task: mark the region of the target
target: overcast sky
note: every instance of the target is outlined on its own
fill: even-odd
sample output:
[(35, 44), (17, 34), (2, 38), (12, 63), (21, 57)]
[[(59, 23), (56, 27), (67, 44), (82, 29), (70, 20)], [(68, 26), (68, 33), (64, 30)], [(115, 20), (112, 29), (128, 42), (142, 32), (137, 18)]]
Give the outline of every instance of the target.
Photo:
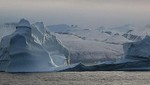
[(73, 24), (77, 24), (83, 27), (89, 26), (90, 27), (98, 27), (102, 25), (105, 26), (117, 26), (125, 24), (132, 24), (137, 26), (144, 25), (150, 23), (150, 0), (0, 0), (0, 23), (9, 22), (15, 22), (19, 21), (20, 18), (25, 18), (30, 20), (31, 22), (42, 21), (48, 25), (49, 24)]

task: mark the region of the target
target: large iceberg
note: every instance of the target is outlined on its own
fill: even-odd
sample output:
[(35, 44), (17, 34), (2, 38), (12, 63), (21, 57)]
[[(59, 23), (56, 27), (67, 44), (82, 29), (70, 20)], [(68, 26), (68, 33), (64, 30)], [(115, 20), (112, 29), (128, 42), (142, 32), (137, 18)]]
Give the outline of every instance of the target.
[(88, 66), (81, 63), (72, 65), (67, 68), (63, 69), (60, 70), (63, 71), (149, 71), (150, 69), (150, 51), (149, 53), (150, 47), (150, 36), (146, 36), (143, 40), (135, 42), (131, 42), (123, 44), (124, 52), (124, 54), (122, 58), (117, 60), (114, 62), (110, 61), (104, 62), (100, 62), (94, 65)]
[[(109, 35), (105, 33), (104, 36), (106, 35), (105, 39), (106, 40), (110, 42), (111, 40), (111, 43), (116, 41), (119, 42), (122, 40), (121, 43), (122, 45), (117, 44), (117, 45), (105, 43), (106, 42), (94, 41), (89, 41), (93, 39), (94, 38), (90, 38), (86, 37), (87, 38), (83, 39), (78, 36), (76, 36), (72, 33), (74, 35), (66, 35), (58, 34), (55, 36), (50, 32), (46, 30), (43, 23), (42, 22), (38, 22), (34, 24), (31, 25), (28, 20), (22, 19), (18, 24), (14, 24), (12, 25), (8, 24), (3, 26), (0, 30), (0, 71), (11, 72), (44, 72), (65, 71), (118, 71), (123, 70), (121, 71), (130, 70), (150, 70), (150, 51), (149, 53), (150, 47), (150, 36), (146, 36), (144, 39), (136, 41), (137, 42), (128, 42), (131, 41), (126, 39), (122, 36), (117, 34), (113, 36)], [(118, 59), (114, 61), (110, 60), (102, 61), (98, 60), (94, 63), (90, 64), (85, 64), (84, 62), (73, 64), (70, 65), (70, 60), (74, 60), (75, 60), (76, 56), (78, 57), (82, 56), (87, 58), (93, 54), (88, 52), (93, 52), (98, 51), (100, 51), (98, 52), (98, 56), (102, 55), (108, 57), (112, 56), (114, 52), (115, 53), (121, 54)], [(75, 55), (71, 55), (73, 57), (72, 59), (70, 59), (70, 53), (69, 53), (68, 49), (72, 52), (75, 52)], [(120, 49), (123, 44), (124, 53), (119, 53), (121, 49)], [(64, 45), (56, 38), (56, 36), (62, 40), (62, 42), (65, 42)], [(83, 53), (81, 56), (82, 50), (87, 51), (87, 52), (88, 53)], [(71, 48), (66, 49), (66, 47), (65, 46), (66, 46), (67, 46)], [(96, 31), (91, 33), (96, 33), (97, 35)], [(109, 56), (108, 53), (112, 53)], [(92, 58), (88, 60), (92, 61)], [(108, 55), (103, 55), (105, 53)], [(85, 36), (90, 36), (91, 35), (87, 35)], [(107, 51), (108, 52), (103, 52), (103, 51)], [(76, 59), (81, 59), (82, 58), (78, 58)], [(7, 31), (8, 29), (8, 33), (7, 35)], [(79, 33), (79, 34), (83, 34), (81, 33), (83, 32)], [(80, 52), (80, 54), (78, 53), (76, 52)], [(77, 33), (74, 34), (78, 34), (76, 30)], [(70, 38), (67, 37), (70, 36)], [(118, 47), (115, 46), (120, 46)], [(119, 49), (117, 50), (114, 49)]]
[[(46, 31), (41, 31), (42, 30), (38, 28), (38, 25), (30, 25), (30, 24), (27, 20), (23, 19), (22, 18), (16, 27), (16, 31), (11, 34), (6, 36), (2, 38), (0, 45), (0, 71), (11, 72), (47, 72), (53, 69), (54, 68), (67, 65), (69, 62), (69, 53), (67, 49), (61, 44), (61, 42), (57, 40), (55, 36)], [(44, 28), (42, 29), (44, 30)]]

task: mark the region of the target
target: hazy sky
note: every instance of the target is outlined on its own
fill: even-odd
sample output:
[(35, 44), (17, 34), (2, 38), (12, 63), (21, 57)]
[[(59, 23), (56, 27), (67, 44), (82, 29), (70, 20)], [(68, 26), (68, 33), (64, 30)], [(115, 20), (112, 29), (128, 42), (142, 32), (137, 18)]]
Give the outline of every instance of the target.
[(144, 25), (150, 23), (150, 0), (0, 0), (0, 23), (9, 22), (14, 22), (19, 21), (20, 18), (25, 18), (30, 20), (31, 22), (42, 21), (47, 24), (77, 24), (83, 27), (87, 26), (92, 27), (98, 27), (102, 25), (105, 26), (117, 26), (125, 24), (132, 24), (137, 26)]

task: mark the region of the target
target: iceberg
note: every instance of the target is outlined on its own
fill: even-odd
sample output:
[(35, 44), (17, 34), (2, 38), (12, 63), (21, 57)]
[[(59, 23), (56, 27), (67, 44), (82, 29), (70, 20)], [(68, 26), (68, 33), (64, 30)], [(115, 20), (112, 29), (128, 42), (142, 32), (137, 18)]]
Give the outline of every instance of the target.
[[(1, 30), (0, 35), (0, 71), (9, 72), (45, 72), (78, 71), (121, 71), (146, 70), (150, 70), (150, 51), (149, 53), (150, 47), (150, 36), (147, 36), (143, 39), (135, 42), (128, 40), (121, 35), (117, 34), (113, 35), (113, 36), (106, 33), (102, 34), (102, 35), (106, 36), (104, 40), (105, 40), (105, 42), (95, 41), (89, 41), (93, 39), (94, 38), (88, 39), (89, 34), (93, 33), (94, 37), (98, 33), (95, 31), (85, 30), (90, 32), (86, 35), (87, 39), (88, 40), (84, 40), (74, 35), (54, 34), (56, 33), (53, 34), (49, 31), (47, 31), (43, 23), (44, 22), (38, 22), (34, 24), (31, 25), (30, 22), (22, 18), (18, 24), (9, 24), (5, 25), (1, 28), (0, 29)], [(91, 64), (87, 64), (80, 60), (81, 63), (79, 63), (79, 59), (77, 62), (70, 64), (70, 60), (75, 60), (75, 58), (80, 59), (83, 57), (88, 58), (90, 56), (96, 55), (91, 53), (92, 52), (97, 52), (95, 51), (99, 51), (97, 55), (95, 56), (104, 56), (109, 57), (114, 55), (121, 54), (121, 55), (117, 56), (121, 59), (114, 60), (110, 60), (102, 61), (98, 60), (98, 57), (96, 62)], [(80, 33), (81, 29), (80, 31), (76, 31), (72, 33), (78, 34), (78, 32), (83, 35), (83, 32)], [(121, 49), (123, 44), (124, 55)], [(64, 46), (70, 47), (68, 52), (68, 49)], [(89, 58), (88, 62), (93, 60)], [(62, 42), (57, 39), (58, 38), (63, 41)], [(115, 44), (107, 44), (110, 43), (114, 43), (115, 41)], [(82, 53), (82, 50), (87, 51)], [(115, 45), (117, 41), (117, 44), (119, 41), (119, 44)], [(64, 42), (65, 46), (61, 43)], [(72, 58), (69, 58), (71, 54)], [(8, 31), (9, 29), (8, 34), (7, 33), (7, 29)], [(81, 58), (77, 58), (77, 57), (81, 57)], [(72, 54), (69, 53), (72, 52)]]
[(68, 68), (64, 69), (61, 70), (64, 71), (150, 71), (150, 51), (149, 53), (150, 47), (150, 36), (146, 36), (143, 40), (135, 42), (130, 42), (123, 44), (124, 54), (122, 58), (115, 61), (114, 62), (110, 61), (102, 62), (100, 64), (100, 62), (94, 65), (89, 66), (87, 65), (81, 64), (83, 63), (75, 64), (73, 65)]
[(16, 27), (16, 31), (11, 34), (6, 36), (2, 38), (0, 45), (0, 71), (11, 72), (48, 72), (52, 70), (52, 69), (56, 67), (63, 66), (67, 65), (69, 62), (69, 53), (67, 49), (62, 45), (61, 46), (61, 42), (57, 40), (55, 36), (50, 34), (50, 33), (45, 31), (41, 31), (35, 26), (30, 25), (29, 21), (26, 20), (22, 18)]
[(150, 47), (150, 36), (147, 35), (143, 40), (135, 42), (125, 43), (123, 47), (124, 49), (125, 54), (124, 52), (124, 54), (125, 58), (134, 59), (139, 59), (137, 60), (142, 59), (150, 59), (150, 51), (149, 53)]

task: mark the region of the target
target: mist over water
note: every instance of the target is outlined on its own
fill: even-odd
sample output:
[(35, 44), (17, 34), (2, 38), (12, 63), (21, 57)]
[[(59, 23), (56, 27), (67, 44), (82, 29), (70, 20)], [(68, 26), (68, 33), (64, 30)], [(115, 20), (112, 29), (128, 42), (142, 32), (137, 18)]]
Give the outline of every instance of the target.
[(106, 27), (117, 26), (127, 24), (132, 24), (138, 27), (138, 26), (142, 26), (146, 24), (150, 23), (150, 1), (148, 0), (0, 0), (0, 23), (11, 22), (18, 22), (20, 18), (25, 18), (31, 21), (31, 22), (42, 21), (47, 25), (56, 24), (76, 24), (80, 26), (81, 27), (95, 28), (101, 26), (108, 26)]

